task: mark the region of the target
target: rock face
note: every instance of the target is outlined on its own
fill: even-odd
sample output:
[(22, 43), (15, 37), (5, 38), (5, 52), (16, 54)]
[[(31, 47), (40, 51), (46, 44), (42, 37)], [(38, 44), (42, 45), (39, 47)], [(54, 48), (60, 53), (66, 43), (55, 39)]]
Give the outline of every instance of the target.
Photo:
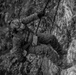
[(70, 63), (75, 64), (76, 62), (76, 40), (75, 41), (74, 39), (70, 45), (69, 49), (68, 50), (67, 58), (67, 62)]
[(42, 67), (43, 75), (53, 75), (57, 74), (58, 70), (58, 67), (54, 64), (53, 64), (51, 60), (50, 60), (46, 57), (43, 58)]
[(61, 75), (76, 75), (76, 40), (74, 38), (73, 41), (72, 41), (68, 50), (67, 58), (67, 62), (68, 64), (72, 64), (72, 67), (71, 67), (67, 69), (65, 69), (61, 71)]
[(61, 75), (76, 75), (76, 65), (72, 67), (65, 70), (62, 70)]

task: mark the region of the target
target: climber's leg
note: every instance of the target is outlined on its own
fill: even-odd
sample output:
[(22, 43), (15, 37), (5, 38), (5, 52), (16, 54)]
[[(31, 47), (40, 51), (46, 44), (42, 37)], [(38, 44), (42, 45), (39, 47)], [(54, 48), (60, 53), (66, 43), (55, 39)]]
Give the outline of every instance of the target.
[(49, 42), (54, 49), (59, 55), (62, 59), (63, 55), (67, 52), (63, 52), (63, 50), (60, 44), (55, 36), (53, 35), (51, 38), (51, 40)]

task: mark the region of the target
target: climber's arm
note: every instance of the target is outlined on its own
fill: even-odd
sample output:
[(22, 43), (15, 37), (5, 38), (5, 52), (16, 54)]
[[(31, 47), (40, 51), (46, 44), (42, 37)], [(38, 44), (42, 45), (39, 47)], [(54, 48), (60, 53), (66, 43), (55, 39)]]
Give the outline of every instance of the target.
[(44, 12), (38, 12), (40, 13), (35, 13), (29, 16), (22, 20), (22, 23), (26, 25), (27, 24), (31, 22), (40, 18), (44, 16)]
[(27, 24), (33, 21), (38, 19), (38, 16), (37, 15), (39, 14), (35, 13), (31, 15), (22, 20), (22, 23), (26, 25)]

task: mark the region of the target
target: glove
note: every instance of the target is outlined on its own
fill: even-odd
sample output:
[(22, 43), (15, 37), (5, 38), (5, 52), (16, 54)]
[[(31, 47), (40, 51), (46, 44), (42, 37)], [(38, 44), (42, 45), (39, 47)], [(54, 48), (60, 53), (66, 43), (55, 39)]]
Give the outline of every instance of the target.
[(45, 15), (45, 11), (42, 11), (38, 13), (38, 17), (41, 18)]

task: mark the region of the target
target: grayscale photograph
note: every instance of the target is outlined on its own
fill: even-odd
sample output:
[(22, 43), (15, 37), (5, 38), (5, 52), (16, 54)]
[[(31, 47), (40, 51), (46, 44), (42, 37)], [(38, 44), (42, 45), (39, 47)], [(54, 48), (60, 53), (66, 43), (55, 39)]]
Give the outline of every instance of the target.
[(76, 0), (0, 0), (0, 75), (76, 75), (76, 21)]

